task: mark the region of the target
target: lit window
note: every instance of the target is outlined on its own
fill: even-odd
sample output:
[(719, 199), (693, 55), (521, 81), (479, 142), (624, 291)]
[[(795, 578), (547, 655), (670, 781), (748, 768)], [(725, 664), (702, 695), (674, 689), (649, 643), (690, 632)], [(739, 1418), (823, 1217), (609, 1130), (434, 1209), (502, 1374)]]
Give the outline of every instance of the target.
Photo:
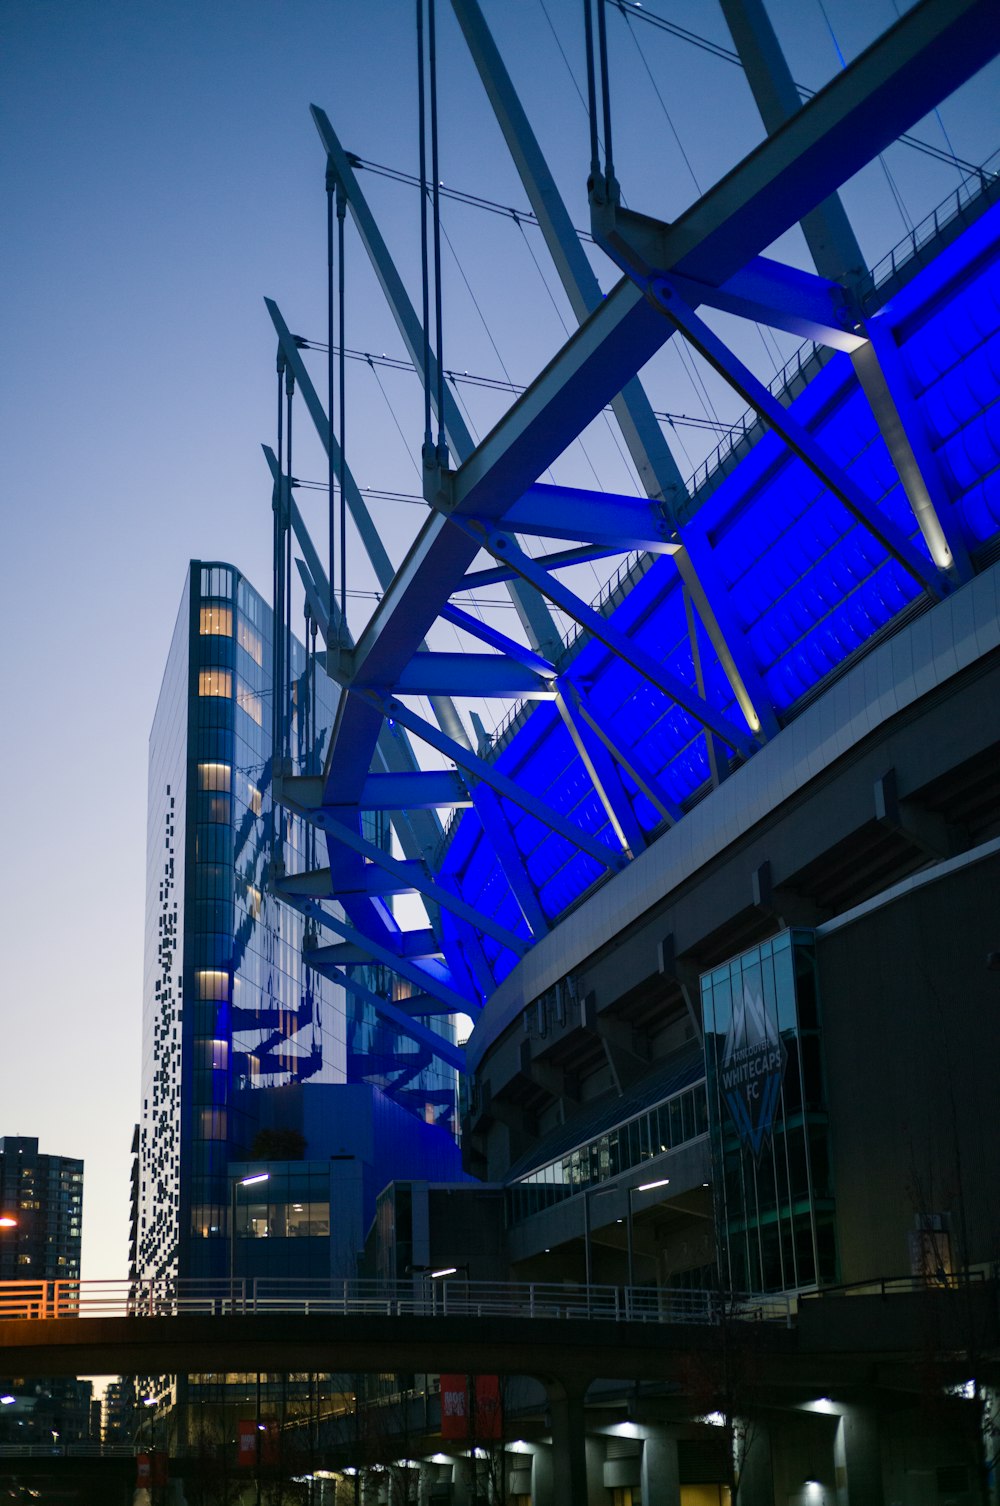
[(200, 609), (200, 635), (205, 636), (215, 635), (226, 636), (232, 636), (232, 609), (227, 605), (214, 605), (203, 605)]
[(263, 716), (261, 698), (242, 683), (237, 682), (237, 704), (258, 726), (262, 726)]
[(229, 999), (229, 973), (223, 970), (202, 969), (195, 972), (195, 980), (198, 999), (224, 1001)]
[(197, 1043), (200, 1065), (206, 1068), (218, 1070), (226, 1070), (228, 1063), (228, 1054), (229, 1048), (227, 1040), (209, 1039), (203, 1039)]
[(226, 1110), (221, 1108), (203, 1109), (200, 1115), (200, 1139), (205, 1140), (219, 1141), (226, 1139)]
[(262, 666), (262, 641), (260, 636), (240, 617), (237, 624), (237, 640), (240, 646), (245, 650), (258, 666)]
[(262, 898), (261, 891), (253, 885), (248, 885), (247, 892), (247, 908), (250, 915), (255, 919), (259, 918), (261, 910)]
[(229, 792), (231, 787), (231, 765), (224, 763), (211, 762), (198, 764), (198, 778), (199, 788), (204, 791)]
[(230, 671), (212, 668), (199, 670), (199, 697), (230, 697), (232, 692), (232, 677)]
[(248, 781), (247, 804), (255, 816), (260, 816), (262, 811), (262, 795), (260, 789)]

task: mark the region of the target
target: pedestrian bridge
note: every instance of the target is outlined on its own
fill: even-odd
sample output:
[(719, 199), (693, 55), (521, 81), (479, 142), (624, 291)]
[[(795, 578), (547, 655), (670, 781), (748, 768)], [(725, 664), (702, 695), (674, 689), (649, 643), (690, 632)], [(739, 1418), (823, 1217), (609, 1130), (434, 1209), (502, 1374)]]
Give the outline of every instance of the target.
[(794, 1298), (750, 1295), (723, 1299), (718, 1293), (657, 1288), (473, 1282), (420, 1276), (406, 1283), (245, 1280), (218, 1282), (187, 1280), (143, 1282), (85, 1281), (0, 1283), (0, 1341), (8, 1370), (25, 1375), (111, 1373), (212, 1373), (247, 1370), (365, 1372), (455, 1371), (524, 1374), (575, 1384), (598, 1376), (663, 1379), (668, 1355), (712, 1344), (712, 1335), (732, 1321), (757, 1329), (768, 1348), (779, 1347), (793, 1322)]

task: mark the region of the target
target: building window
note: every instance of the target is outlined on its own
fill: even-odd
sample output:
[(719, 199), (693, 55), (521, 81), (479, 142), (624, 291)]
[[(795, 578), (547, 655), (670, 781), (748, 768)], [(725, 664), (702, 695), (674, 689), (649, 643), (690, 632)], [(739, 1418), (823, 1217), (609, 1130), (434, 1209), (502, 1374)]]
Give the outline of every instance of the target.
[(195, 971), (196, 997), (203, 1000), (225, 1001), (229, 999), (229, 975), (227, 971), (207, 969), (200, 969)]
[(199, 697), (230, 697), (232, 692), (232, 676), (229, 670), (211, 668), (199, 670)]
[(201, 574), (201, 596), (228, 597), (232, 595), (232, 573), (227, 567), (202, 567)]
[(262, 666), (262, 641), (260, 635), (249, 626), (250, 625), (240, 617), (237, 623), (237, 641), (258, 666)]
[(218, 604), (211, 604), (200, 607), (200, 636), (232, 636), (232, 610), (230, 606)]
[(238, 680), (237, 685), (237, 704), (258, 726), (262, 726), (263, 718), (261, 698)]
[(229, 793), (231, 785), (231, 766), (225, 763), (213, 762), (207, 762), (198, 764), (198, 779), (199, 789), (205, 791), (222, 792)]
[(200, 1111), (200, 1139), (205, 1140), (221, 1141), (226, 1139), (227, 1131), (227, 1116), (225, 1108), (207, 1108)]

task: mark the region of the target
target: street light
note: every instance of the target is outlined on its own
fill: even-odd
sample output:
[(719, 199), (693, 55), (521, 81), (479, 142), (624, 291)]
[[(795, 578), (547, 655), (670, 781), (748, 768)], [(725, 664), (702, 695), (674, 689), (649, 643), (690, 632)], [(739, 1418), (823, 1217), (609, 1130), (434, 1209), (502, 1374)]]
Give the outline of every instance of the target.
[(591, 1244), (590, 1198), (614, 1194), (618, 1189), (614, 1187), (584, 1189), (584, 1243), (585, 1265), (585, 1283), (588, 1289), (591, 1285), (592, 1275)]
[(670, 1178), (663, 1178), (634, 1187), (627, 1187), (627, 1272), (629, 1289), (634, 1287), (633, 1200), (634, 1193), (645, 1193), (669, 1185)]
[(229, 1271), (231, 1288), (235, 1280), (235, 1273), (237, 1190), (240, 1186), (247, 1187), (267, 1182), (270, 1176), (270, 1172), (265, 1171), (251, 1174), (242, 1178), (233, 1178), (231, 1182), (231, 1190), (229, 1260)]
[(4, 1229), (17, 1227), (18, 1221), (14, 1216), (6, 1215), (0, 1215), (0, 1228)]

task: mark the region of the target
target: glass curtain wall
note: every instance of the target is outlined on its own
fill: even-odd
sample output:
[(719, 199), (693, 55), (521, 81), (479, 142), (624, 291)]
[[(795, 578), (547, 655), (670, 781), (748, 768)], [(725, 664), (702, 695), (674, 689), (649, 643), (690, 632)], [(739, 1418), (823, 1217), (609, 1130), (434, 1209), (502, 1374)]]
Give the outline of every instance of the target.
[(814, 941), (811, 932), (789, 930), (701, 977), (708, 1105), (721, 1279), (728, 1291), (743, 1292), (802, 1289), (837, 1280), (834, 1218)]

